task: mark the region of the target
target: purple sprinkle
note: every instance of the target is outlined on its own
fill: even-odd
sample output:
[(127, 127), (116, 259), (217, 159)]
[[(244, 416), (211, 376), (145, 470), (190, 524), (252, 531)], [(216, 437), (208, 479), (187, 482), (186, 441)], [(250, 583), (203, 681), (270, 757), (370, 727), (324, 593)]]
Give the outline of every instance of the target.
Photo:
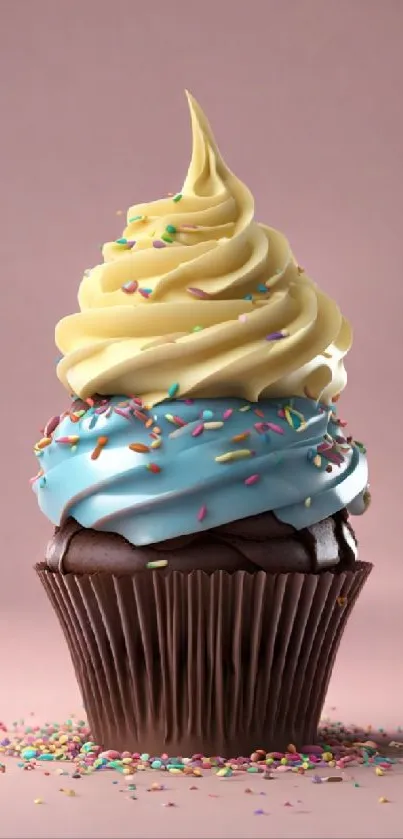
[(156, 240), (154, 241), (153, 242), (153, 247), (156, 248), (162, 248), (166, 247), (166, 243), (164, 241), (160, 240)]
[(130, 248), (134, 247), (136, 245), (136, 241), (134, 240), (128, 240), (127, 242), (127, 246)]
[(279, 331), (280, 332), (274, 332), (269, 334), (265, 336), (265, 340), (268, 341), (275, 341), (280, 340), (286, 337), (286, 333), (285, 335), (284, 333)]

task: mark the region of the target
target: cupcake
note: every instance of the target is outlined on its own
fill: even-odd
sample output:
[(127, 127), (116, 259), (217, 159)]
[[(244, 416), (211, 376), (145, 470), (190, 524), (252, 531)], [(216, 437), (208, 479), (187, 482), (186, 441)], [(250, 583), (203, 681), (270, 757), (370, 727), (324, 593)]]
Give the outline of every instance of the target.
[(343, 361), (351, 343), (351, 330), (336, 304), (316, 286), (294, 258), (284, 235), (255, 221), (253, 196), (224, 163), (202, 110), (188, 94), (193, 134), (192, 158), (182, 192), (130, 208), (122, 238), (103, 247), (104, 263), (84, 273), (79, 292), (80, 312), (66, 317), (56, 326), (56, 342), (62, 354), (56, 373), (69, 394), (66, 410), (49, 420), (35, 449), (40, 469), (32, 484), (42, 511), (55, 526), (43, 560), (36, 567), (66, 637), (94, 739), (108, 747), (160, 754), (246, 754), (258, 747), (278, 749), (314, 741), (336, 653), (348, 618), (372, 566), (359, 560), (350, 514), (363, 514), (370, 501), (365, 448), (351, 436), (337, 410), (337, 400), (347, 381)]

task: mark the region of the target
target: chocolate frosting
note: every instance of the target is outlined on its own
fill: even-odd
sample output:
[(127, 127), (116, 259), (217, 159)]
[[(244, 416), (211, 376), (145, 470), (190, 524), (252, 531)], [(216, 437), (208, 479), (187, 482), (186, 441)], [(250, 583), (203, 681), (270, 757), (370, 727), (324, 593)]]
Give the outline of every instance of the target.
[(84, 528), (71, 518), (57, 528), (47, 547), (46, 560), (49, 569), (63, 573), (88, 573), (105, 572), (120, 575), (130, 575), (145, 568), (156, 567), (160, 570), (191, 571), (197, 569), (210, 573), (218, 569), (229, 571), (316, 572), (337, 566), (344, 569), (353, 566), (357, 556), (357, 543), (346, 509), (298, 532), (292, 526), (279, 521), (271, 512), (238, 520), (200, 533), (187, 535), (146, 546), (134, 546), (118, 534)]

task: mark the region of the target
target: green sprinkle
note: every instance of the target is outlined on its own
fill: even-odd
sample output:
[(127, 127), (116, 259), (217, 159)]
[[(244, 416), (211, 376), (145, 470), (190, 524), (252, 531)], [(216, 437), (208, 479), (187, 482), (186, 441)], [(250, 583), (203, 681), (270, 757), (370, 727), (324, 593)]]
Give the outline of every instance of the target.
[(164, 567), (168, 565), (168, 560), (164, 559), (160, 560), (159, 560), (148, 562), (146, 566), (147, 569), (155, 569)]
[(178, 202), (182, 199), (182, 195), (181, 193), (177, 193), (177, 194), (173, 196), (173, 202), (177, 203)]
[(138, 215), (128, 219), (129, 223), (132, 223), (136, 221), (144, 220), (146, 217), (143, 215)]
[(173, 240), (170, 236), (165, 233), (163, 233), (160, 238), (164, 241), (168, 243), (172, 243), (173, 241)]
[(123, 245), (127, 244), (127, 239), (125, 238), (121, 238), (117, 240), (116, 239), (116, 244)]
[(202, 326), (198, 325), (192, 328), (192, 332), (198, 332), (203, 330), (205, 328)]
[(174, 383), (169, 387), (168, 391), (168, 395), (171, 399), (172, 398), (176, 395), (179, 390), (180, 385), (178, 384), (180, 383)]
[(170, 224), (166, 226), (166, 232), (169, 234), (175, 234), (177, 231), (176, 227), (173, 225)]

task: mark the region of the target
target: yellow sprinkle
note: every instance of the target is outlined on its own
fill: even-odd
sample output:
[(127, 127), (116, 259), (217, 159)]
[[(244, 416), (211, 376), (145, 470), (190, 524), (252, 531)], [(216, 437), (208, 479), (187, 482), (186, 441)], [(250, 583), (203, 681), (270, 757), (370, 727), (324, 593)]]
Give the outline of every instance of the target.
[(168, 770), (170, 774), (182, 774), (182, 770), (178, 768), (169, 768), (169, 770)]
[(384, 770), (380, 767), (376, 767), (375, 770), (375, 774), (379, 776), (383, 776), (385, 774)]
[(154, 440), (150, 443), (150, 447), (151, 449), (155, 449), (159, 448), (162, 444), (162, 440), (163, 439), (159, 438)]
[(63, 787), (60, 791), (64, 793), (66, 795), (70, 797), (75, 797), (76, 795), (76, 793), (74, 789), (64, 788)]
[(52, 442), (52, 438), (48, 437), (44, 437), (38, 442), (37, 442), (35, 447), (38, 449), (42, 449), (47, 447)]
[(316, 466), (314, 467), (320, 468), (322, 463), (322, 459), (320, 455), (318, 454), (313, 458), (312, 463)]
[(378, 799), (379, 803), (389, 803), (389, 799), (387, 799), (387, 798), (383, 796)]
[(226, 453), (215, 458), (215, 461), (220, 463), (229, 462), (234, 460), (243, 459), (252, 456), (253, 452), (248, 449), (239, 449), (241, 450), (231, 451)]
[(39, 805), (44, 803), (44, 802), (42, 798), (37, 798), (35, 799), (34, 800), (34, 804)]
[(214, 421), (210, 422), (205, 422), (204, 425), (204, 429), (207, 430), (214, 430), (222, 428), (224, 424), (224, 422), (220, 421)]
[(246, 412), (250, 410), (251, 408), (251, 406), (250, 405), (246, 405), (239, 408), (239, 412)]
[(311, 506), (312, 500), (310, 497), (307, 497), (304, 502), (305, 507), (308, 508)]
[(160, 559), (162, 560), (157, 560), (148, 562), (146, 566), (149, 569), (153, 569), (165, 567), (168, 565), (168, 560), (164, 559)]

